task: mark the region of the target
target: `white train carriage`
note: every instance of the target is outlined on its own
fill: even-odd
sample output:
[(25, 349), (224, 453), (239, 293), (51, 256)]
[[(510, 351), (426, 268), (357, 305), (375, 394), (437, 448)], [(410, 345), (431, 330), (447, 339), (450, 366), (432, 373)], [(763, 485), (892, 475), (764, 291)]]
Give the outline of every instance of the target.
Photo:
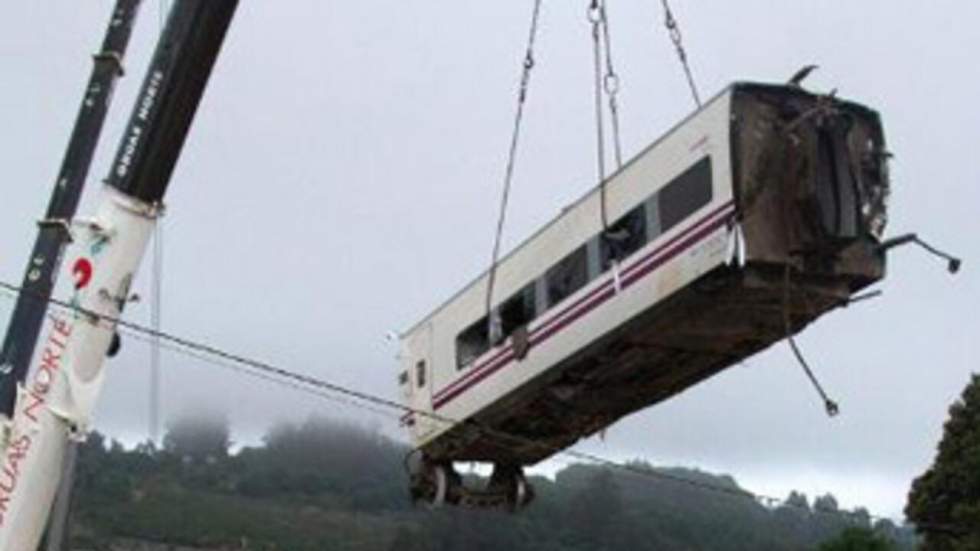
[[(665, 399), (797, 331), (823, 313), (846, 302), (851, 295), (884, 276), (884, 255), (880, 247), (888, 188), (885, 144), (878, 115), (865, 107), (792, 87), (742, 83), (731, 86), (642, 152), (599, 187), (588, 193), (498, 263), (491, 312), (486, 309), (488, 274), (482, 275), (402, 336), (400, 387), (405, 404), (420, 412), (403, 418), (421, 455), (413, 463), (412, 492), (415, 499), (471, 505), (507, 502), (520, 507), (531, 498), (520, 468), (537, 462), (633, 412)], [(451, 467), (454, 461), (490, 462), (496, 466), (487, 489), (467, 489)], [(603, 201), (609, 225), (602, 228)]]

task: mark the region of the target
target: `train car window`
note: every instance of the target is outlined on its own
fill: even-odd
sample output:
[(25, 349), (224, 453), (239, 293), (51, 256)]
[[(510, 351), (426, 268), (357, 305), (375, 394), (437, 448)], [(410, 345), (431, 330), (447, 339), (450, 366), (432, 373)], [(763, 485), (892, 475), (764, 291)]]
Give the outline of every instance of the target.
[(603, 271), (609, 268), (613, 261), (625, 258), (643, 246), (647, 241), (647, 217), (644, 204), (640, 204), (611, 225), (602, 235), (600, 242), (601, 265)]
[(664, 233), (688, 217), (697, 210), (710, 202), (712, 197), (712, 170), (710, 158), (706, 156), (670, 182), (658, 192), (660, 231)]
[(477, 358), (489, 349), (488, 319), (484, 316), (459, 334), (456, 340), (457, 369), (463, 369), (467, 367)]
[(498, 312), (500, 320), (500, 326), (502, 334), (502, 339), (506, 338), (513, 333), (516, 329), (529, 323), (535, 318), (536, 310), (536, 295), (534, 283), (526, 286), (520, 291), (500, 305)]
[(408, 384), (409, 380), (409, 376), (407, 371), (403, 371), (399, 374), (398, 378), (398, 382), (400, 386), (403, 386)]
[(586, 248), (584, 244), (568, 255), (547, 271), (545, 277), (548, 305), (553, 306), (585, 285), (588, 281), (588, 257)]
[(656, 239), (662, 233), (660, 221), (659, 204), (659, 198), (657, 193), (655, 193), (645, 201), (647, 218), (646, 223), (647, 237), (647, 241), (650, 242)]
[(588, 280), (591, 281), (603, 273), (602, 262), (602, 256), (600, 248), (601, 235), (597, 235), (590, 238), (585, 244), (587, 252), (588, 270)]
[(420, 388), (424, 387), (426, 383), (426, 364), (425, 360), (419, 360), (416, 365), (416, 374), (417, 386)]
[(546, 283), (543, 277), (538, 277), (533, 284), (535, 286), (536, 312), (541, 313), (547, 311), (548, 307), (546, 287)]

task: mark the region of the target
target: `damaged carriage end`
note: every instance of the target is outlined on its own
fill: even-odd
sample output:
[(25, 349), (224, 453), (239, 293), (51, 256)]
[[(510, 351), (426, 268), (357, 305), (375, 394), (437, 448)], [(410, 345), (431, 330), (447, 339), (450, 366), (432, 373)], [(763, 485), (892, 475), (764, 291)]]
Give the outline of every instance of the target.
[(798, 88), (752, 84), (737, 85), (732, 108), (732, 140), (736, 197), (739, 208), (740, 230), (745, 236), (745, 260), (760, 266), (789, 266), (806, 284), (835, 287), (844, 304), (850, 295), (884, 278), (887, 251), (911, 243), (946, 261), (949, 273), (957, 273), (963, 261), (925, 242), (913, 232), (884, 240), (890, 189), (888, 162), (891, 156), (886, 147), (879, 113), (862, 105), (838, 99), (834, 94), (817, 95)]
[(888, 154), (879, 114), (862, 105), (837, 99), (834, 94), (818, 95), (794, 87), (777, 87), (753, 84), (736, 86), (732, 108), (733, 181), (738, 207), (739, 229), (744, 238), (745, 286), (768, 290), (781, 308), (786, 340), (831, 417), (838, 413), (837, 404), (827, 395), (792, 336), (827, 311), (877, 294), (856, 294), (884, 277), (888, 250), (911, 242), (946, 260), (950, 273), (957, 273), (962, 261), (909, 234), (884, 240), (889, 192)]
[(884, 278), (886, 257), (882, 240), (887, 222), (887, 202), (889, 195), (888, 154), (879, 114), (865, 106), (837, 99), (834, 94), (816, 95), (797, 87), (777, 87), (762, 85), (739, 85), (733, 94), (732, 115), (733, 180), (740, 227), (744, 237), (745, 286), (768, 290), (780, 310), (786, 339), (797, 361), (818, 394), (829, 417), (839, 414), (838, 404), (829, 397), (795, 341), (794, 334), (828, 310), (851, 303), (858, 292)]
[(947, 262), (947, 270), (952, 274), (958, 273), (962, 265), (961, 259), (939, 249), (919, 238), (917, 234), (913, 233), (908, 233), (887, 240), (882, 243), (879, 248), (882, 252), (886, 252), (891, 249), (908, 244), (915, 244), (934, 256), (942, 259)]
[(867, 107), (828, 95), (817, 95), (801, 89), (753, 84), (738, 86), (733, 101), (732, 146), (735, 150), (733, 173), (741, 229), (745, 237), (745, 261), (756, 268), (754, 272), (767, 279), (789, 268), (797, 285), (803, 285), (814, 292), (829, 293), (842, 300), (885, 277), (885, 256), (881, 244), (887, 221), (887, 202), (890, 188), (887, 165), (889, 157), (879, 115)]

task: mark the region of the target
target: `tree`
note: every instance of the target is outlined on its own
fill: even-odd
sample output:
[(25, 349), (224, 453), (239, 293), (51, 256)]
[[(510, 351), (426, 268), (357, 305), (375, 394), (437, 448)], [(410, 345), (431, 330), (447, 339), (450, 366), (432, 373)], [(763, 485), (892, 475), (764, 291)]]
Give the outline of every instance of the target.
[[(577, 464), (566, 467), (550, 478), (533, 477), (537, 499), (520, 515), (494, 510), (411, 508), (405, 488), (409, 481), (401, 463), (409, 448), (378, 432), (347, 423), (315, 418), (301, 424), (276, 426), (261, 445), (234, 450), (235, 454), (215, 462), (183, 460), (228, 452), (224, 419), (193, 417), (171, 423), (163, 452), (146, 443), (130, 449), (94, 434), (79, 452), (75, 549), (137, 548), (145, 540), (157, 542), (160, 548), (245, 549), (263, 550), (326, 551), (355, 548), (364, 551), (416, 550), (453, 551), (618, 551), (652, 549), (669, 551), (693, 549), (790, 551), (840, 543), (828, 550), (883, 550), (880, 540), (891, 540), (897, 549), (912, 550), (916, 544), (904, 529), (882, 520), (874, 525), (877, 540), (864, 533), (840, 534), (844, 528), (870, 527), (867, 513), (843, 511), (830, 495), (811, 500), (796, 492), (787, 501), (796, 504), (775, 509), (745, 498), (735, 479), (684, 468), (660, 468), (633, 461), (630, 475), (602, 466)], [(733, 490), (731, 495), (704, 490), (707, 485)], [(814, 513), (814, 509), (839, 509), (837, 514)]]
[(774, 510), (774, 516), (779, 527), (787, 534), (800, 534), (808, 532), (814, 520), (809, 502), (807, 497), (804, 493), (793, 490), (788, 496), (781, 505)]
[(426, 542), (422, 534), (403, 525), (398, 527), (392, 540), (388, 548), (391, 551), (424, 551), (428, 549)]
[(804, 493), (793, 490), (785, 500), (785, 506), (791, 508), (808, 513), (810, 512), (810, 507), (808, 499)]
[(620, 487), (611, 469), (600, 469), (589, 473), (589, 477), (573, 495), (566, 514), (567, 521), (576, 546), (583, 549), (599, 550), (616, 549), (620, 547), (618, 543), (622, 534), (616, 527), (618, 521), (622, 519), (623, 505)]
[(840, 510), (836, 499), (833, 495), (828, 493), (823, 496), (818, 497), (814, 500), (813, 509), (815, 512), (822, 513), (836, 513)]
[(351, 500), (357, 509), (400, 508), (408, 506), (403, 458), (408, 450), (375, 431), (367, 430), (357, 425), (319, 417), (314, 417), (299, 425), (287, 423), (273, 427), (265, 439), (267, 453), (262, 455), (262, 460), (254, 463), (243, 483), (243, 489), (255, 496), (294, 494), (315, 495), (327, 493), (337, 493)]
[(196, 414), (187, 414), (177, 418), (168, 424), (168, 429), (163, 442), (163, 447), (166, 452), (175, 455), (183, 461), (196, 462), (213, 462), (227, 457), (230, 444), (230, 430), (227, 416), (211, 413), (198, 413)]
[(822, 544), (819, 548), (820, 551), (890, 551), (896, 548), (891, 541), (869, 529), (865, 528), (848, 528), (841, 532), (839, 536)]
[(950, 407), (949, 414), (933, 465), (913, 483), (905, 510), (907, 517), (916, 524), (918, 531), (925, 536), (923, 549), (946, 550), (980, 549), (980, 375), (974, 374), (959, 400)]

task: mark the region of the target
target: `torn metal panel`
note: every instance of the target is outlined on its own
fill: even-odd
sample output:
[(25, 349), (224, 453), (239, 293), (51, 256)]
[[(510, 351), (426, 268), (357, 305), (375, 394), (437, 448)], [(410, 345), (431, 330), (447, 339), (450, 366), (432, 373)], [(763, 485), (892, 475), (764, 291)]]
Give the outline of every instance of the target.
[(887, 172), (887, 153), (878, 114), (862, 106), (792, 88), (745, 84), (735, 91), (732, 110), (732, 138), (735, 184), (748, 261), (785, 264), (813, 273), (862, 276), (866, 282), (879, 279), (884, 274), (884, 256), (874, 252), (884, 230), (889, 186)]

